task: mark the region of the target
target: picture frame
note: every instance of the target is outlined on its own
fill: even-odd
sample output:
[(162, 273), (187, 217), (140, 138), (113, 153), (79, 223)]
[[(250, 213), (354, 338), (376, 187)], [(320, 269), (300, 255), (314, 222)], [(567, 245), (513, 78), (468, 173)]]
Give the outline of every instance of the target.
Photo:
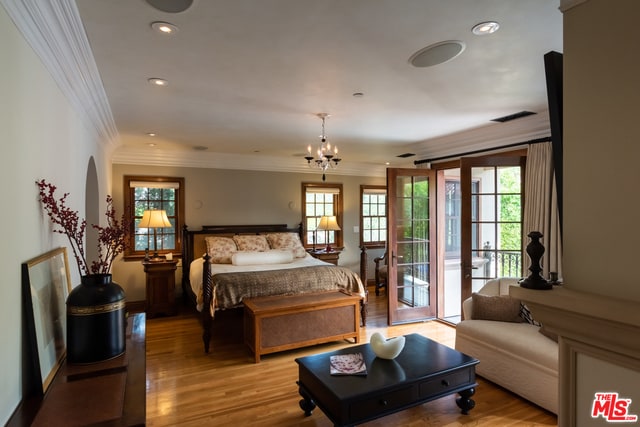
[(66, 300), (72, 289), (66, 248), (62, 247), (50, 251), (22, 264), (22, 282), (27, 332), (27, 338), (32, 354), (31, 360), (35, 378), (40, 377), (41, 389), (44, 395), (66, 356)]

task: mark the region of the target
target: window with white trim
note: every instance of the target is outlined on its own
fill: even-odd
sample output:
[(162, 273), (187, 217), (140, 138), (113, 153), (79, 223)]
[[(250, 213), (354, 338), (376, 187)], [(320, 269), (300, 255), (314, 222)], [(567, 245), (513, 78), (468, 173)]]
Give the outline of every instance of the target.
[(360, 245), (369, 248), (378, 248), (385, 247), (387, 234), (387, 219), (386, 206), (387, 202), (386, 191), (386, 186), (372, 185), (360, 185)]

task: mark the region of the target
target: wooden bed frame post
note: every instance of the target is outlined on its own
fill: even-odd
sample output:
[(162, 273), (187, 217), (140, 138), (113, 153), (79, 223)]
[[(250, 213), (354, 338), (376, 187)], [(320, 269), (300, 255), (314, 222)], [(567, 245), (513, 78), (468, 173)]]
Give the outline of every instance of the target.
[(182, 230), (182, 262), (183, 266), (182, 271), (182, 286), (183, 296), (185, 300), (188, 300), (189, 272), (189, 266), (184, 264), (190, 263), (193, 259), (193, 249), (192, 236), (189, 232), (188, 227), (185, 223)]
[(203, 272), (203, 300), (202, 315), (203, 333), (202, 338), (203, 340), (205, 353), (209, 353), (211, 336), (212, 320), (212, 313), (211, 315), (213, 293), (212, 292), (212, 278), (210, 272), (210, 256), (206, 253), (203, 258), (204, 259)]

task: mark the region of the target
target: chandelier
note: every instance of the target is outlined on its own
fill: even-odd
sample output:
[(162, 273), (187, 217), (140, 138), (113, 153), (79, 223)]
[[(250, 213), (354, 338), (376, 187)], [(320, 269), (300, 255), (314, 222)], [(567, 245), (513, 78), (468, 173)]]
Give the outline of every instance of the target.
[(325, 173), (329, 168), (337, 168), (338, 164), (341, 160), (338, 156), (338, 150), (336, 146), (333, 147), (333, 151), (331, 145), (327, 140), (325, 133), (325, 121), (329, 114), (325, 113), (318, 113), (317, 115), (322, 121), (322, 126), (321, 143), (316, 152), (316, 158), (312, 153), (312, 148), (310, 144), (307, 149), (308, 153), (305, 157), (310, 168), (315, 167), (321, 170), (323, 174), (322, 178), (323, 182), (327, 179)]

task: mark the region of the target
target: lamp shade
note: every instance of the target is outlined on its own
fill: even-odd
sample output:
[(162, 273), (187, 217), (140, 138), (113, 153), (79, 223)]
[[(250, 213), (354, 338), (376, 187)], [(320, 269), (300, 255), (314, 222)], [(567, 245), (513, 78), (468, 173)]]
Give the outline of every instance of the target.
[(138, 224), (138, 227), (143, 228), (168, 228), (172, 227), (165, 210), (145, 210), (142, 218)]
[(337, 231), (341, 230), (341, 229), (337, 223), (337, 221), (336, 216), (322, 216), (319, 223), (317, 227), (317, 230), (333, 231)]

